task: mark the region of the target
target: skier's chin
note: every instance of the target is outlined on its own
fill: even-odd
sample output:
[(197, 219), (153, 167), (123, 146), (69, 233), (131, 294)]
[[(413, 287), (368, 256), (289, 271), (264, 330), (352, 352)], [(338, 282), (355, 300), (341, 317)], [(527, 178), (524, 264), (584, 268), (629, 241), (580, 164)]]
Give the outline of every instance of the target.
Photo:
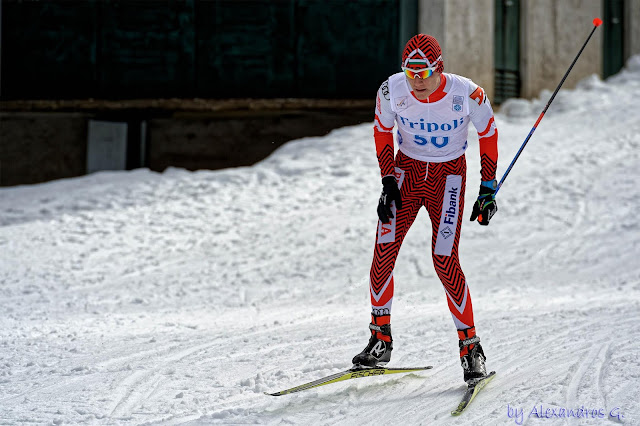
[(422, 99), (426, 98), (427, 92), (428, 92), (426, 88), (420, 89), (414, 88), (414, 93), (417, 99)]

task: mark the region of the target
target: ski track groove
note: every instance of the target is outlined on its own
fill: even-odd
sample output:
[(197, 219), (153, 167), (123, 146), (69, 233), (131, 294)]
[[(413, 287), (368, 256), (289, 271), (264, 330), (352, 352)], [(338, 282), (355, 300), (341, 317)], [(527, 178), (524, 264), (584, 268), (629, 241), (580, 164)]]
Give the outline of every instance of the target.
[[(159, 375), (159, 371), (171, 364), (182, 360), (218, 344), (216, 341), (213, 341), (178, 351), (162, 357), (153, 360), (154, 366), (151, 370), (134, 372), (122, 381), (120, 385), (116, 387), (113, 392), (123, 395), (115, 404), (113, 409), (111, 410), (110, 417), (121, 417), (133, 409), (134, 405), (140, 402), (142, 398), (138, 395), (153, 393), (153, 388), (159, 381), (154, 382), (153, 379)], [(118, 392), (118, 388), (124, 388), (122, 391)]]
[[(576, 407), (581, 405), (578, 403), (579, 397), (579, 391), (586, 388), (581, 386), (583, 382), (587, 384), (588, 387), (598, 387), (597, 385), (590, 385), (592, 381), (586, 380), (589, 374), (593, 371), (592, 366), (595, 361), (598, 360), (599, 354), (606, 345), (594, 345), (589, 351), (587, 355), (578, 360), (576, 371), (571, 376), (571, 378), (566, 388), (565, 403), (565, 407)], [(575, 354), (580, 358), (580, 351)], [(602, 399), (601, 394), (598, 399)]]
[[(55, 383), (39, 386), (35, 385), (25, 392), (0, 399), (0, 403), (7, 403), (18, 398), (31, 397), (35, 394), (38, 394), (58, 388), (65, 388), (73, 385), (78, 382), (86, 381), (89, 376), (100, 374), (105, 370), (108, 371), (112, 366), (116, 366), (138, 358), (143, 358), (151, 354), (158, 353), (159, 349), (147, 350), (149, 351), (138, 352), (119, 357), (113, 358), (96, 363), (95, 367), (99, 370), (92, 373), (71, 377), (61, 381), (58, 377)], [(84, 365), (86, 360), (75, 360), (69, 367), (72, 365)], [(171, 346), (172, 345), (168, 345), (167, 348)]]
[(611, 359), (611, 336), (609, 340), (598, 353), (598, 368), (596, 372), (597, 376), (597, 389), (599, 398), (602, 402), (601, 407), (608, 407), (608, 403), (605, 391), (604, 382), (605, 375), (606, 371), (606, 366), (610, 363)]
[[(253, 332), (222, 339), (216, 336), (210, 337), (213, 341), (174, 352), (170, 350), (175, 344), (168, 345), (165, 350), (169, 349), (170, 353), (157, 357), (148, 357), (163, 351), (151, 351), (139, 356), (134, 356), (140, 361), (147, 358), (154, 364), (153, 368), (134, 372), (121, 381), (119, 385), (113, 389), (112, 393), (122, 395), (113, 405), (109, 417), (124, 420), (133, 413), (136, 406), (141, 401), (146, 400), (157, 391), (158, 384), (162, 382), (161, 370), (171, 365), (184, 360), (212, 347), (228, 344), (232, 341), (251, 339), (251, 337), (264, 334), (265, 330), (258, 330)], [(233, 358), (242, 358), (252, 354), (273, 350), (277, 347), (287, 345), (284, 343), (278, 343), (251, 350), (232, 353)], [(299, 324), (287, 324), (270, 328), (272, 332), (278, 329), (285, 329), (293, 326), (299, 328)], [(238, 404), (238, 400), (232, 397), (230, 401), (221, 405), (226, 409)], [(261, 369), (263, 375), (278, 368)], [(307, 322), (309, 317), (298, 319)], [(263, 394), (259, 393), (255, 398), (261, 398)], [(114, 360), (110, 360), (105, 363), (112, 364)], [(207, 362), (215, 362), (214, 357)], [(248, 378), (256, 375), (252, 373)]]

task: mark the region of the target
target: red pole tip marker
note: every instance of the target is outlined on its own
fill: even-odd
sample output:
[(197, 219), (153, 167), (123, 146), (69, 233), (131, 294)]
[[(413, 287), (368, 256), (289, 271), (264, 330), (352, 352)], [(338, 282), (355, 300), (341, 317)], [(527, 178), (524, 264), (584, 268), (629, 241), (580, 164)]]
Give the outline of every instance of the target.
[(603, 22), (600, 18), (596, 18), (593, 20), (593, 24), (597, 27), (600, 26)]

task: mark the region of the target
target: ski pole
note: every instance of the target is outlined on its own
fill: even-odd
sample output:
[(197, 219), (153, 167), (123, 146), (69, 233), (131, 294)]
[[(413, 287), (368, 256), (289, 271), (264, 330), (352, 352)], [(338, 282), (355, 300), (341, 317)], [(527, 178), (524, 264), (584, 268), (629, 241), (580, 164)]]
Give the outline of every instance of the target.
[(541, 114), (539, 116), (533, 127), (503, 176), (497, 186), (494, 196), (497, 194), (506, 178), (509, 173), (536, 129), (559, 90), (581, 54), (597, 28), (602, 24), (602, 20), (596, 17), (593, 21), (594, 27), (570, 66), (549, 100)]

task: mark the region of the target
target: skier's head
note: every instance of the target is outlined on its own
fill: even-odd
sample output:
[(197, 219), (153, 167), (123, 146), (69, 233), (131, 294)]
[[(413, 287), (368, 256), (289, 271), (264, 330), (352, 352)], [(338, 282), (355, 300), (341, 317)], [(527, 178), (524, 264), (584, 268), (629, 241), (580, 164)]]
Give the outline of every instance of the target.
[[(403, 71), (410, 70), (418, 70), (427, 69), (431, 70), (429, 77), (433, 72), (442, 73), (444, 68), (441, 49), (437, 40), (432, 36), (424, 34), (418, 34), (410, 39), (405, 46), (402, 56), (402, 67)], [(412, 75), (410, 78), (414, 78)]]

